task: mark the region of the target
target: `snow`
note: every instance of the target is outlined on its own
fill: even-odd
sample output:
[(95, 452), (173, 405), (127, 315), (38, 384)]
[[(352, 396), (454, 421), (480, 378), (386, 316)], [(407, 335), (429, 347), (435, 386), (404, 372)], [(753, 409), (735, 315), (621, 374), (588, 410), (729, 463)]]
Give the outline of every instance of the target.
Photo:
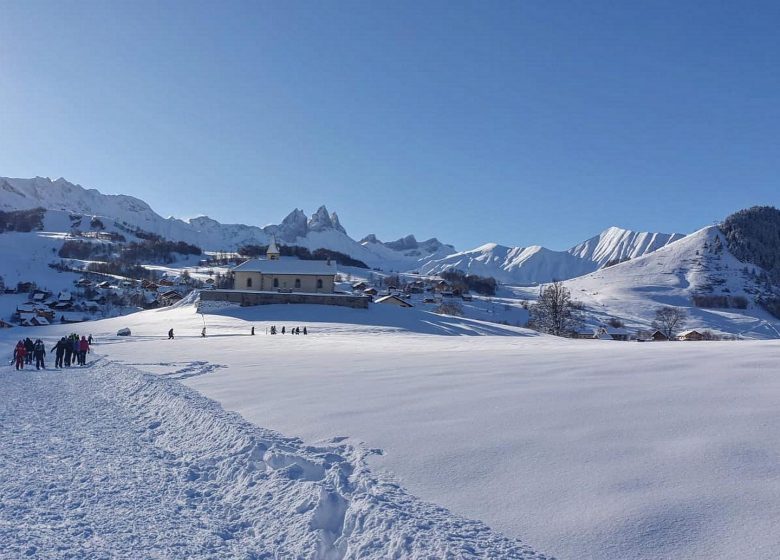
[(519, 285), (529, 285), (573, 278), (592, 272), (608, 263), (643, 256), (685, 236), (681, 234), (671, 234), (635, 232), (612, 226), (600, 234), (566, 251), (553, 251), (540, 246), (520, 247), (509, 247), (493, 243), (489, 243), (468, 251), (451, 254), (441, 258), (427, 260), (419, 269), (426, 274), (437, 274), (449, 269), (458, 269), (471, 274), (493, 277), (502, 282)]
[[(710, 329), (716, 333), (739, 336), (745, 338), (779, 338), (780, 322), (754, 303), (754, 295), (760, 288), (757, 281), (743, 272), (745, 265), (728, 252), (722, 240), (723, 249), (717, 253), (712, 250), (722, 236), (716, 227), (710, 226), (649, 254), (566, 282), (573, 298), (582, 302), (588, 307), (590, 316), (602, 321), (609, 317), (619, 317), (634, 329), (648, 329), (658, 307), (669, 305), (682, 307), (690, 317), (684, 327), (700, 330)], [(709, 309), (693, 307), (692, 295), (711, 293), (715, 295), (744, 296), (749, 303), (747, 309)], [(749, 269), (761, 272), (758, 267), (750, 265)]]
[(479, 522), (466, 519), (409, 495), (389, 478), (373, 475), (366, 465), (366, 457), (378, 451), (349, 445), (339, 436), (314, 446), (252, 425), (176, 381), (214, 373), (225, 366), (189, 361), (170, 375), (148, 376), (120, 364), (99, 360), (84, 368), (50, 372), (0, 370), (4, 390), (0, 406), (0, 444), (5, 451), (0, 467), (0, 489), (4, 498), (0, 512), (0, 545), (6, 555), (54, 558), (91, 557), (248, 558), (463, 558), (493, 557), (544, 560), (519, 541), (501, 536)]
[[(478, 519), (492, 528), (560, 558), (626, 559), (707, 558), (777, 558), (780, 554), (780, 469), (780, 442), (775, 434), (780, 417), (780, 379), (776, 369), (779, 341), (632, 343), (533, 336), (525, 330), (387, 306), (372, 306), (368, 311), (309, 306), (226, 307), (200, 317), (189, 302), (168, 308), (88, 324), (98, 343), (93, 349), (111, 361), (94, 372), (123, 400), (136, 390), (129, 366), (156, 374), (166, 385), (184, 384), (254, 424), (302, 440), (298, 449), (347, 446), (331, 452), (355, 466), (355, 454), (379, 448), (383, 453), (363, 456), (358, 472), (383, 485), (358, 507), (366, 516), (393, 499), (396, 491), (447, 508), (422, 511), (403, 505), (408, 532), (398, 534), (398, 522), (363, 527), (364, 545), (380, 534), (394, 543), (440, 542), (418, 528), (454, 519)], [(160, 426), (169, 439), (186, 433), (188, 445), (213, 446), (218, 457), (227, 457), (219, 444), (234, 438), (203, 435), (199, 429), (212, 424), (181, 406), (173, 424)], [(271, 324), (309, 327), (308, 336), (264, 335)], [(146, 420), (151, 423), (166, 415), (165, 399), (150, 398), (138, 414), (163, 409)], [(75, 326), (32, 328), (37, 336), (53, 337)], [(305, 539), (295, 523), (284, 517), (293, 539)], [(121, 339), (113, 336), (121, 326), (132, 328), (133, 336)], [(509, 334), (514, 336), (439, 336), (449, 330), (453, 334)], [(171, 326), (177, 331), (175, 341), (164, 340)], [(284, 464), (267, 457), (266, 469)], [(209, 337), (198, 337), (205, 319)], [(272, 488), (270, 502), (285, 496)], [(508, 557), (487, 548), (486, 557)], [(1, 333), (10, 349), (13, 334)], [(173, 445), (174, 458), (187, 455)], [(224, 435), (222, 423), (213, 430)]]

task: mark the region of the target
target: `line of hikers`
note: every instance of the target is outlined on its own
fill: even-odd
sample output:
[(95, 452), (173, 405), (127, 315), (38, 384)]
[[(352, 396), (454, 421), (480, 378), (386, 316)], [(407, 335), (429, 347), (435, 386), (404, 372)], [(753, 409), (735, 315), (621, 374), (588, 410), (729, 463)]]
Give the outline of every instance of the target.
[[(307, 328), (308, 327), (304, 326), (302, 332), (300, 327), (294, 327), (289, 330), (289, 334), (301, 335), (299, 334), (307, 335), (308, 333)], [(274, 335), (278, 333), (277, 329), (278, 328), (274, 325), (270, 327), (270, 334)], [(280, 331), (282, 335), (286, 334), (286, 329), (283, 325)], [(251, 333), (254, 334), (254, 329)]]
[[(86, 365), (86, 354), (90, 352), (90, 346), (92, 342), (92, 335), (85, 337), (74, 333), (66, 337), (64, 336), (51, 348), (50, 352), (55, 354), (55, 368), (69, 367), (71, 364)], [(37, 370), (45, 369), (46, 348), (42, 340), (38, 338), (34, 343), (29, 337), (24, 340), (19, 340), (14, 349), (12, 362), (17, 370), (23, 370), (25, 364), (32, 365), (33, 359)]]

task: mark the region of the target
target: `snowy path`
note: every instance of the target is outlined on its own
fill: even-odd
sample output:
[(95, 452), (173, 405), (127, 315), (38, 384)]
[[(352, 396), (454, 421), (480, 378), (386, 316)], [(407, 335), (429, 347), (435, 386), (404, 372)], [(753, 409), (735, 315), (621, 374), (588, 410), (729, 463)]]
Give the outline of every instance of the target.
[(6, 557), (72, 558), (429, 558), (542, 558), (517, 541), (494, 533), (482, 523), (466, 520), (411, 496), (392, 483), (380, 480), (364, 467), (366, 452), (338, 443), (319, 449), (256, 427), (173, 380), (142, 374), (125, 366), (101, 361), (86, 369), (16, 373), (4, 366), (0, 373), (0, 549)]

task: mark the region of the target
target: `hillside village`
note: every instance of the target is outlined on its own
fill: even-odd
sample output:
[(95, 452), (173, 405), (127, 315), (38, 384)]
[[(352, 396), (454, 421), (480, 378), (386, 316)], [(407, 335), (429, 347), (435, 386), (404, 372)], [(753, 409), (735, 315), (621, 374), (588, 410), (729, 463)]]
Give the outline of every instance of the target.
[[(322, 207), (309, 219), (298, 209), (280, 225), (263, 229), (252, 241), (207, 249), (189, 241), (169, 239), (135, 225), (127, 211), (113, 217), (76, 213), (66, 208), (50, 209), (36, 208), (2, 211), (0, 241), (8, 255), (3, 272), (5, 302), (0, 300), (0, 324), (5, 327), (80, 322), (173, 305), (195, 291), (209, 291), (202, 299), (215, 300), (223, 290), (269, 292), (261, 303), (324, 303), (322, 297), (279, 295), (285, 292), (334, 294), (326, 303), (361, 307), (388, 305), (521, 327), (533, 326), (531, 313), (549, 279), (561, 280), (570, 293), (576, 317), (565, 333), (572, 338), (622, 341), (675, 339), (704, 340), (780, 337), (780, 323), (772, 314), (778, 296), (770, 250), (759, 264), (737, 260), (729, 250), (735, 241), (745, 239), (743, 222), (725, 222), (729, 238), (714, 225), (691, 235), (636, 234), (613, 228), (573, 248), (563, 260), (547, 250), (508, 251), (489, 244), (471, 252), (459, 253), (433, 239), (420, 244), (412, 236), (384, 244), (371, 234), (353, 246), (338, 218)], [(333, 263), (333, 270), (306, 285), (305, 276), (280, 276), (263, 287), (260, 274), (253, 280), (242, 275), (249, 262), (268, 262), (277, 261), (292, 272)], [(79, 188), (63, 181), (26, 183), (4, 178), (4, 185), (27, 200), (31, 195), (49, 201), (59, 187), (79, 194)], [(669, 304), (687, 309), (687, 318), (673, 334), (653, 329), (656, 310)], [(147, 227), (157, 219), (147, 205), (130, 200), (132, 210), (143, 209)], [(110, 198), (89, 192), (92, 204), (105, 210)], [(232, 296), (223, 300), (248, 305), (259, 296)], [(567, 272), (559, 267), (572, 259), (578, 260)], [(524, 278), (532, 283), (519, 285), (510, 278)], [(769, 225), (775, 219), (773, 214), (762, 214)], [(742, 246), (734, 249), (744, 256), (751, 253)]]

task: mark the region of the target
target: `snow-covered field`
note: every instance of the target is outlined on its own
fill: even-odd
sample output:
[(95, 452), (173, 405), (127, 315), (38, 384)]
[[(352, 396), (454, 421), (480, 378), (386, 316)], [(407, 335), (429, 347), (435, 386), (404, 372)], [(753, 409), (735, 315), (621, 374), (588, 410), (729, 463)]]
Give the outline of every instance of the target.
[[(109, 421), (103, 438), (116, 429), (120, 451), (133, 432), (145, 443), (131, 452), (145, 461), (172, 461), (160, 471), (171, 474), (171, 492), (186, 486), (178, 477), (196, 462), (211, 473), (194, 491), (213, 490), (217, 495), (196, 494), (195, 509), (212, 502), (215, 509), (201, 516), (204, 526), (225, 528), (221, 507), (232, 513), (228, 544), (207, 540), (208, 530), (196, 532), (193, 542), (211, 542), (208, 553), (233, 555), (274, 532), (251, 532), (244, 524), (264, 515), (284, 516), (283, 541), (324, 537), (323, 552), (338, 539), (339, 499), (348, 505), (345, 519), (359, 511), (376, 523), (352, 524), (349, 535), (377, 557), (392, 557), (390, 541), (400, 557), (420, 555), (463, 557), (508, 557), (515, 544), (463, 519), (473, 519), (560, 559), (780, 558), (780, 439), (776, 434), (780, 419), (780, 343), (773, 341), (678, 343), (629, 343), (554, 339), (516, 328), (432, 315), (415, 309), (338, 310), (300, 306), (229, 308), (201, 316), (189, 305), (82, 325), (98, 338), (95, 353), (106, 357), (80, 377), (29, 374), (29, 381), (4, 367), (3, 427), (23, 407), (8, 404), (26, 393), (54, 403), (45, 383), (72, 400), (95, 386), (93, 398), (75, 407), (106, 406), (124, 421)], [(255, 492), (241, 476), (221, 478), (235, 460), (246, 467), (248, 454), (235, 431), (263, 442), (261, 490)], [(20, 453), (4, 451), (3, 468), (18, 470), (44, 452), (71, 454), (56, 441), (47, 446), (27, 442)], [(2, 332), (0, 339), (9, 350), (14, 336), (30, 333), (52, 339), (74, 325)], [(308, 326), (309, 336), (264, 335), (269, 325)], [(349, 465), (353, 473), (342, 493), (323, 498), (323, 488), (337, 488), (339, 465)], [(76, 496), (74, 509), (59, 512), (71, 528), (71, 511), (95, 517), (91, 501)], [(176, 536), (138, 541), (167, 554), (177, 545)], [(2, 543), (8, 550), (8, 528), (16, 510), (0, 509)], [(268, 450), (282, 440), (296, 460), (275, 459)], [(9, 441), (24, 440), (25, 428), (45, 437), (27, 418)], [(214, 407), (196, 393), (216, 401), (259, 429)], [(277, 473), (297, 460), (302, 477)], [(378, 485), (363, 502), (362, 480)], [(312, 503), (290, 518), (289, 503)], [(133, 329), (128, 339), (112, 336), (124, 325)], [(158, 380), (137, 375), (128, 367), (157, 374)], [(175, 328), (176, 340), (165, 340), (167, 328)], [(33, 494), (39, 505), (54, 499)], [(24, 411), (44, 422), (44, 412)], [(198, 337), (205, 320), (209, 337)], [(63, 438), (53, 420), (47, 427)], [(89, 422), (100, 433), (102, 421)], [(3, 450), (17, 449), (4, 440)], [(182, 515), (185, 526), (194, 517)]]

